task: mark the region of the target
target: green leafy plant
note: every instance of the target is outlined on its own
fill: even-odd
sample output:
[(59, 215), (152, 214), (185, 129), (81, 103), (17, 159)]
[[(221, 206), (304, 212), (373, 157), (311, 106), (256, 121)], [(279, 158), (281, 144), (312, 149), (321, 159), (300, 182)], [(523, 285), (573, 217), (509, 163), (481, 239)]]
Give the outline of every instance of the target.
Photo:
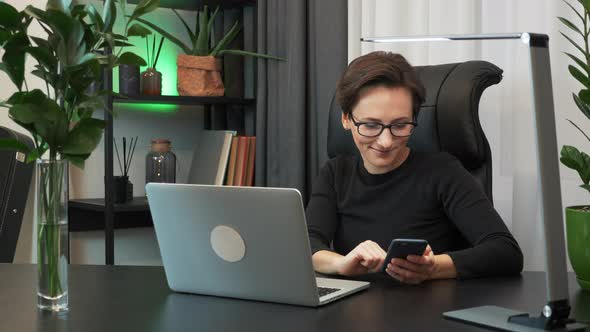
[[(560, 32), (577, 50), (581, 54), (581, 58), (568, 52), (564, 52), (576, 65), (568, 64), (568, 70), (572, 77), (582, 84), (582, 88), (576, 93), (572, 93), (573, 100), (580, 111), (590, 120), (590, 53), (589, 48), (590, 26), (590, 0), (578, 0), (578, 3), (582, 5), (582, 11), (580, 11), (571, 4), (564, 0), (564, 2), (576, 15), (579, 20), (581, 27), (580, 27), (564, 17), (558, 17), (559, 21), (572, 32), (576, 37), (572, 38), (564, 33)], [(561, 154), (560, 161), (567, 167), (577, 171), (582, 181), (581, 187), (590, 192), (590, 156), (586, 153), (577, 149), (576, 147), (568, 145), (564, 145), (561, 150)], [(590, 143), (590, 137), (575, 123), (571, 119), (566, 119), (587, 139)], [(581, 36), (584, 45), (581, 45), (573, 39)]]
[[(66, 292), (63, 288), (64, 258), (60, 253), (63, 207), (61, 203), (64, 178), (68, 171), (57, 162), (64, 159), (81, 168), (101, 139), (105, 125), (105, 120), (92, 117), (95, 109), (107, 109), (104, 98), (113, 92), (102, 89), (102, 72), (122, 64), (145, 65), (145, 61), (131, 51), (116, 55), (102, 52), (106, 49), (128, 46), (127, 37), (113, 32), (113, 26), (117, 16), (116, 1), (105, 0), (102, 15), (93, 4), (84, 5), (72, 0), (48, 0), (44, 10), (29, 5), (21, 12), (4, 2), (0, 2), (0, 47), (4, 52), (0, 66), (0, 70), (6, 73), (18, 90), (6, 100), (0, 103), (0, 107), (6, 108), (11, 119), (31, 134), (35, 146), (31, 148), (15, 139), (0, 139), (0, 148), (21, 151), (27, 155), (26, 161), (31, 162), (48, 154), (49, 166), (46, 171), (41, 171), (37, 198), (38, 210), (38, 254), (39, 282), (47, 299), (61, 298)], [(28, 56), (37, 63), (31, 73), (45, 82), (45, 89), (29, 89), (25, 74), (25, 62)], [(154, 0), (143, 0), (134, 10), (132, 17), (137, 18), (156, 8)], [(32, 20), (36, 20), (46, 33), (46, 38), (37, 37), (27, 33)]]
[[(119, 8), (120, 11), (126, 19), (123, 33), (123, 37), (127, 40), (131, 37), (138, 37), (145, 38), (151, 34), (151, 31), (140, 24), (133, 22), (137, 19), (146, 14), (153, 11), (159, 7), (160, 0), (155, 0), (143, 1), (139, 3), (131, 15), (125, 15), (127, 6), (127, 0), (118, 0)], [(118, 45), (117, 55), (120, 55), (125, 46), (134, 46), (128, 42), (127, 43)], [(143, 63), (142, 66), (147, 64)]]
[(210, 16), (208, 6), (204, 6), (203, 10), (197, 12), (197, 18), (194, 32), (176, 10), (172, 9), (185, 28), (192, 44), (186, 44), (171, 34), (155, 24), (144, 19), (139, 18), (137, 20), (159, 33), (167, 39), (182, 49), (185, 54), (196, 56), (212, 56), (216, 57), (228, 54), (259, 57), (263, 58), (279, 60), (286, 60), (282, 58), (243, 50), (227, 49), (227, 46), (237, 37), (242, 27), (237, 20), (225, 35), (216, 43), (213, 42), (213, 26), (215, 18), (219, 11), (219, 6)]
[[(91, 116), (96, 108), (105, 109), (104, 96), (113, 92), (97, 89), (93, 93), (91, 87), (102, 87), (101, 72), (106, 68), (112, 68), (121, 64), (145, 65), (145, 61), (132, 52), (125, 52), (119, 55), (103, 54), (104, 47), (112, 48), (129, 45), (125, 36), (115, 34), (112, 30), (117, 14), (114, 0), (106, 0), (102, 16), (93, 4), (82, 5), (70, 0), (48, 0), (45, 11), (29, 5), (22, 13), (6, 3), (0, 2), (0, 47), (4, 50), (0, 70), (6, 72), (19, 91), (0, 104), (9, 110), (9, 118), (31, 133), (36, 147), (32, 150), (17, 141), (6, 139), (0, 140), (0, 148), (16, 149), (27, 154), (27, 162), (33, 161), (49, 151), (49, 159), (66, 159), (80, 168), (100, 141), (105, 123)], [(28, 55), (38, 62), (31, 73), (45, 82), (45, 91), (38, 89), (29, 91), (25, 77), (25, 60)], [(28, 35), (28, 28), (32, 20), (37, 20), (47, 34), (46, 39)], [(136, 8), (132, 17), (139, 17), (154, 9), (153, 0), (144, 0)]]

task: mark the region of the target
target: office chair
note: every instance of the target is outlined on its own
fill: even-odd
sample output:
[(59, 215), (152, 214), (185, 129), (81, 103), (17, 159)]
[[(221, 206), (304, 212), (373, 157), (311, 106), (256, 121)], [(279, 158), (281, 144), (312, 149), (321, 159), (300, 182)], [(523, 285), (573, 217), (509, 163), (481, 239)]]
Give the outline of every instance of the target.
[[(9, 150), (0, 150), (0, 263), (12, 263), (14, 258), (21, 227), (23, 215), (25, 208), (34, 169), (34, 163), (25, 163), (25, 154)], [(0, 138), (9, 138), (16, 139), (33, 149), (33, 142), (29, 137), (4, 127), (0, 127)]]
[[(478, 114), (480, 97), (485, 89), (490, 86), (499, 83), (502, 79), (502, 70), (496, 66), (486, 61), (466, 61), (468, 62), (415, 67), (416, 71), (426, 90), (426, 101), (421, 105), (418, 117), (418, 125), (410, 138), (408, 145), (415, 151), (430, 152), (445, 151), (455, 156), (474, 177), (492, 202), (492, 164), (490, 147), (480, 123)], [(341, 123), (341, 109), (333, 96), (329, 115), (327, 152), (330, 158), (340, 155), (350, 155), (358, 153), (350, 132), (343, 129)]]

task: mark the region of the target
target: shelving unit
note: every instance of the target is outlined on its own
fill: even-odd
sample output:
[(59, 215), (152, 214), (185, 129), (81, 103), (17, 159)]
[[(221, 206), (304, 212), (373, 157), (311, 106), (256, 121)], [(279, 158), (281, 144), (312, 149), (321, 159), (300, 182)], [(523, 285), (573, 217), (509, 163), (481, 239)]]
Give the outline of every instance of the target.
[[(114, 232), (115, 228), (147, 227), (152, 226), (149, 208), (145, 197), (138, 197), (125, 204), (115, 204), (113, 200), (114, 196), (113, 177), (114, 160), (113, 155), (113, 118), (111, 113), (105, 110), (104, 115), (107, 123), (104, 134), (105, 172), (105, 187), (104, 198), (92, 199), (78, 199), (69, 201), (69, 209), (71, 224), (70, 231), (84, 231), (105, 229), (105, 264), (114, 266)], [(114, 104), (146, 104), (203, 105), (205, 114), (204, 129), (223, 129), (225, 118), (227, 113), (243, 112), (243, 134), (250, 135), (255, 135), (255, 99), (251, 98), (231, 97), (198, 97), (176, 96), (146, 96), (118, 97), (106, 96), (106, 104), (111, 110)], [(223, 9), (244, 7), (257, 4), (255, 0), (161, 0), (159, 8), (169, 8), (189, 10), (196, 10), (202, 8), (205, 4), (214, 9), (218, 5)], [(244, 46), (254, 48), (255, 42), (255, 10), (250, 12), (249, 18), (244, 16)], [(105, 71), (105, 90), (112, 90), (112, 71)], [(254, 74), (255, 70), (252, 65), (249, 73), (245, 73), (254, 85)], [(252, 85), (246, 95), (253, 95), (254, 90)], [(235, 95), (236, 88), (229, 95)], [(111, 50), (106, 49), (106, 53), (110, 54)], [(130, 4), (138, 1), (129, 0)], [(77, 222), (77, 218), (84, 221)]]
[[(105, 199), (100, 198), (94, 199), (75, 199), (69, 201), (69, 229), (73, 232), (103, 230), (104, 228)], [(114, 228), (118, 229), (142, 227), (149, 227), (153, 226), (147, 200), (146, 197), (134, 197), (133, 200), (123, 204), (113, 204), (113, 210), (116, 214)]]
[[(253, 0), (187, 0), (160, 0), (160, 8), (172, 8), (186, 10), (191, 10), (193, 11), (203, 7), (204, 5), (208, 5), (211, 9), (219, 5), (222, 8), (231, 8), (243, 6), (248, 5), (255, 5), (257, 1)], [(139, 0), (128, 0), (128, 3), (133, 4), (139, 3)]]
[(120, 98), (114, 98), (112, 103), (119, 104), (130, 104), (143, 103), (162, 104), (185, 105), (229, 105), (227, 104), (236, 105), (255, 105), (255, 99), (250, 99), (226, 97), (202, 97), (180, 96), (132, 96), (134, 97)]

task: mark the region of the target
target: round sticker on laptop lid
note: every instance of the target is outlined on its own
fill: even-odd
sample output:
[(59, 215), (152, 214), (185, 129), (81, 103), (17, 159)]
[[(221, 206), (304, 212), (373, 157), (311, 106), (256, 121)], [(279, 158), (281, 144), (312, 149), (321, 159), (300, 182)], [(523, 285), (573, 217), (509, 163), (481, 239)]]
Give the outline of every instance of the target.
[(211, 232), (210, 238), (211, 246), (215, 253), (222, 259), (228, 262), (237, 262), (243, 259), (245, 255), (245, 242), (239, 233), (234, 229), (228, 226), (222, 225), (215, 227)]

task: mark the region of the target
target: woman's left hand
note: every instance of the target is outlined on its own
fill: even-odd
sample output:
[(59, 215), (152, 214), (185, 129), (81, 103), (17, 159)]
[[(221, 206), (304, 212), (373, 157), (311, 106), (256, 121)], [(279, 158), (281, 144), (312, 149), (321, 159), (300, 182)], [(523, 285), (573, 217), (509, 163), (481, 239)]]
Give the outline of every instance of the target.
[(419, 284), (426, 280), (430, 280), (435, 273), (437, 267), (435, 255), (430, 246), (428, 245), (423, 255), (422, 256), (410, 255), (406, 259), (400, 258), (394, 258), (389, 262), (385, 262), (387, 265), (386, 272), (392, 277), (403, 283), (414, 284)]

